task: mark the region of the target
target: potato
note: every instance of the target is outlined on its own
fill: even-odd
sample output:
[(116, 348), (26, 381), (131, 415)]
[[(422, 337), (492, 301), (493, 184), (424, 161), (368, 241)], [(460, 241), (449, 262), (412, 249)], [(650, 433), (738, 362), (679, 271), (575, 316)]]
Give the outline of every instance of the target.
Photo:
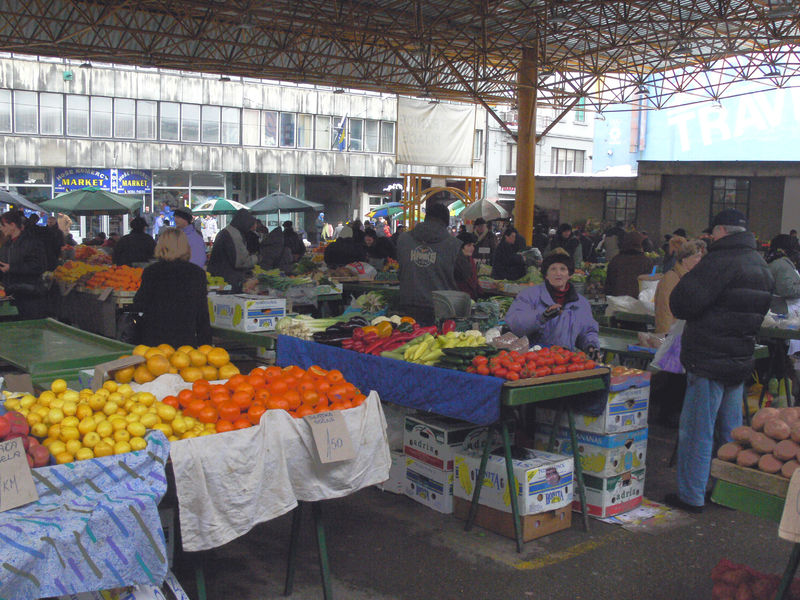
[(773, 454), (765, 454), (758, 460), (758, 469), (764, 472), (772, 474), (779, 472), (783, 465), (783, 461), (778, 460)]
[(764, 425), (764, 433), (769, 437), (777, 441), (785, 440), (789, 438), (791, 433), (791, 430), (788, 424), (778, 417), (767, 421)]
[(779, 409), (779, 418), (791, 427), (794, 423), (800, 420), (800, 416), (794, 407), (784, 407)]
[(799, 445), (791, 440), (786, 439), (777, 443), (773, 453), (776, 458), (783, 461), (795, 459), (799, 450), (800, 452), (800, 445)]
[(797, 461), (793, 459), (788, 461), (784, 463), (783, 467), (781, 469), (781, 475), (789, 479), (791, 478), (793, 473), (800, 465)]
[(758, 464), (760, 457), (759, 453), (752, 449), (745, 449), (738, 453), (736, 459), (736, 463), (741, 466), (746, 467), (754, 467)]
[(738, 454), (743, 448), (739, 443), (735, 442), (730, 442), (722, 445), (718, 450), (717, 457), (722, 460), (729, 462), (734, 462)]
[(791, 426), (791, 439), (796, 442), (800, 444), (800, 421), (799, 421)]
[(751, 427), (747, 426), (740, 426), (732, 429), (731, 435), (734, 441), (740, 442), (746, 445), (749, 445), (751, 437), (755, 432)]
[(778, 417), (779, 413), (778, 409), (770, 407), (765, 407), (756, 412), (756, 413), (753, 417), (751, 424), (752, 428), (756, 431), (762, 431), (765, 424), (768, 420)]
[(775, 440), (772, 439), (763, 433), (755, 433), (751, 439), (751, 445), (754, 450), (760, 454), (772, 453), (776, 444)]

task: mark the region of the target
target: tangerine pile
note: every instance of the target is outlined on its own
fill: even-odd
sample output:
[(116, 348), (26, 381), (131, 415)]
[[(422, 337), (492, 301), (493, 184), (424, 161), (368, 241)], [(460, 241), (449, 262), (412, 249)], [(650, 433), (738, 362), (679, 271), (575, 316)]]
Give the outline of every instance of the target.
[(141, 282), (143, 268), (121, 265), (123, 266), (111, 266), (99, 271), (95, 272), (86, 283), (86, 287), (91, 289), (110, 288), (120, 291), (135, 291), (139, 289)]
[(147, 383), (166, 373), (180, 374), (184, 381), (191, 383), (200, 380), (210, 380), (227, 379), (239, 373), (239, 369), (231, 363), (229, 355), (224, 348), (205, 345), (196, 348), (186, 345), (175, 349), (166, 343), (156, 346), (138, 345), (133, 349), (132, 354), (144, 357), (146, 362), (114, 372), (114, 380), (119, 383), (128, 383), (132, 381), (141, 384)]
[(217, 433), (247, 428), (258, 424), (264, 412), (268, 410), (286, 410), (292, 417), (301, 418), (310, 414), (333, 410), (342, 410), (361, 405), (366, 398), (353, 384), (346, 381), (339, 370), (326, 371), (317, 366), (312, 366), (305, 370), (297, 366), (281, 367), (254, 368), (248, 375), (236, 374), (223, 384), (211, 384), (205, 380), (198, 380), (193, 383), (192, 388), (183, 390), (176, 396), (168, 396), (163, 399), (163, 403), (182, 409), (184, 414), (206, 424), (215, 423)]

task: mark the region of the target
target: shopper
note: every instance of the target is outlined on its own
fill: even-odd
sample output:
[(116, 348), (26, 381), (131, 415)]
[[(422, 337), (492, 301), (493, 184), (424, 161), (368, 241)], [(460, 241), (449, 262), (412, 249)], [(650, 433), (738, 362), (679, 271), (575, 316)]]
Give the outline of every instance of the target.
[(292, 222), (287, 220), (283, 223), (284, 245), (290, 249), (293, 258), (293, 262), (297, 262), (305, 253), (306, 249), (302, 239), (293, 228)]
[(189, 261), (192, 252), (184, 232), (176, 228), (163, 228), (155, 249), (156, 262), (143, 270), (141, 285), (133, 300), (132, 311), (141, 314), (139, 329), (140, 338), (139, 342), (151, 346), (167, 343), (176, 348), (184, 345), (197, 346), (211, 343), (212, 338), (207, 298), (207, 284), (204, 270)]
[(603, 248), (605, 255), (606, 262), (610, 263), (613, 258), (619, 253), (622, 240), (625, 234), (624, 223), (621, 221), (617, 221), (614, 226), (608, 229), (604, 234), (603, 238), (597, 246)]
[(356, 244), (353, 238), (353, 229), (348, 225), (344, 225), (340, 231), (335, 241), (331, 243), (325, 248), (324, 255), (325, 262), (329, 269), (335, 269), (351, 263), (365, 260), (366, 256), (365, 249), (362, 245)]
[(791, 312), (797, 312), (797, 310), (789, 311), (790, 303), (794, 309), (800, 296), (800, 276), (791, 257), (794, 253), (792, 238), (786, 234), (779, 234), (771, 241), (769, 250), (765, 258), (770, 272), (775, 280), (775, 285), (772, 298), (771, 309), (775, 313), (787, 315)]
[(293, 260), (291, 250), (284, 245), (284, 235), (281, 227), (277, 226), (265, 236), (261, 243), (259, 255), (259, 265), (266, 270), (277, 268), (284, 272), (288, 272), (291, 268), (293, 264)]
[(525, 261), (523, 257), (520, 253), (525, 249), (525, 244), (523, 239), (512, 226), (508, 226), (504, 231), (493, 255), (491, 275), (493, 279), (500, 280), (517, 280), (525, 276), (527, 272)]
[(690, 271), (683, 276), (670, 296), (670, 307), (675, 317), (687, 320), (681, 340), (681, 362), (687, 373), (687, 388), (680, 418), (677, 466), (677, 493), (668, 494), (664, 500), (667, 504), (694, 512), (702, 512), (711, 463), (716, 423), (720, 443), (731, 442), (731, 431), (742, 423), (743, 381), (753, 372), (755, 339), (764, 316), (769, 308), (774, 281), (764, 260), (756, 250), (755, 236), (747, 230), (746, 216), (735, 209), (725, 209), (715, 216), (712, 223), (712, 240), (707, 255)]
[(398, 238), (397, 254), (399, 266), (400, 306), (403, 313), (414, 318), (423, 325), (431, 325), (435, 321), (432, 292), (438, 290), (458, 290), (454, 277), (455, 263), (461, 248), (461, 242), (450, 234), (447, 228), (449, 221), (449, 210), (442, 204), (432, 204), (427, 209), (425, 219), (412, 230), (404, 232)]
[(113, 250), (113, 261), (115, 265), (126, 265), (130, 266), (136, 263), (143, 263), (148, 261), (152, 258), (156, 244), (152, 237), (145, 232), (146, 228), (146, 221), (141, 217), (136, 217), (130, 223), (131, 232), (120, 239)]
[(633, 231), (625, 234), (623, 238), (620, 253), (612, 259), (607, 268), (605, 287), (605, 294), (611, 296), (628, 296), (638, 299), (639, 293), (639, 275), (652, 273), (653, 263), (651, 259), (645, 256), (642, 247), (643, 236), (639, 232)]
[(687, 242), (686, 238), (677, 234), (673, 234), (668, 237), (663, 246), (664, 256), (662, 263), (662, 272), (667, 273), (674, 267), (677, 261), (677, 254), (682, 246)]
[(41, 277), (46, 270), (47, 262), (45, 247), (35, 234), (24, 229), (26, 221), (22, 213), (16, 209), (0, 215), (0, 229), (7, 240), (0, 249), (0, 279), (7, 293), (13, 297), (13, 301), (22, 319), (38, 319), (47, 317), (46, 287)]
[(474, 254), (476, 247), (477, 237), (471, 233), (465, 232), (456, 237), (462, 242), (462, 247), (456, 261), (454, 274), (456, 283), (459, 290), (468, 293), (473, 300), (476, 300), (482, 295), (477, 273), (477, 264), (474, 258)]
[(563, 223), (558, 227), (556, 235), (553, 239), (548, 249), (548, 253), (554, 251), (558, 248), (564, 249), (573, 260), (574, 265), (579, 266), (583, 263), (583, 257), (582, 248), (579, 239), (573, 234), (572, 227), (569, 223)]
[(194, 218), (190, 207), (179, 207), (174, 210), (175, 227), (183, 231), (186, 236), (191, 250), (191, 255), (190, 262), (204, 269), (207, 260), (205, 244), (201, 235), (196, 229), (193, 223)]
[(243, 282), (250, 271), (258, 261), (258, 253), (252, 254), (248, 251), (245, 241), (245, 234), (256, 227), (256, 219), (248, 210), (243, 208), (236, 213), (230, 223), (216, 236), (207, 266), (207, 271), (213, 276), (220, 276), (230, 285), (234, 291), (241, 291)]

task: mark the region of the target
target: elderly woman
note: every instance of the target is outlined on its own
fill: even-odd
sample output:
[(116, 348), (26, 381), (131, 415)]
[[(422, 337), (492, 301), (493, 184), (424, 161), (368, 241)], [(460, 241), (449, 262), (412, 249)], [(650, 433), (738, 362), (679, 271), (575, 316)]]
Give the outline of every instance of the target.
[(593, 358), (597, 356), (599, 346), (598, 325), (593, 317), (589, 303), (583, 296), (579, 295), (568, 280), (574, 271), (574, 263), (569, 255), (559, 252), (554, 252), (545, 258), (540, 269), (545, 280), (542, 284), (525, 289), (517, 296), (506, 314), (506, 324), (516, 336), (527, 336), (531, 343), (546, 345), (556, 345), (571, 349), (579, 349), (585, 351)]
[(674, 252), (676, 263), (669, 271), (665, 272), (657, 287), (654, 300), (655, 306), (655, 332), (664, 334), (668, 332), (675, 319), (671, 312), (669, 305), (669, 298), (672, 291), (682, 277), (697, 264), (706, 252), (706, 243), (700, 240), (684, 241)]
[(144, 269), (140, 287), (133, 300), (132, 310), (142, 314), (139, 330), (141, 343), (152, 346), (166, 342), (176, 348), (183, 345), (198, 346), (211, 343), (212, 338), (207, 298), (207, 288), (205, 270), (190, 262), (191, 250), (187, 237), (181, 230), (169, 227), (161, 230), (154, 254), (158, 260)]

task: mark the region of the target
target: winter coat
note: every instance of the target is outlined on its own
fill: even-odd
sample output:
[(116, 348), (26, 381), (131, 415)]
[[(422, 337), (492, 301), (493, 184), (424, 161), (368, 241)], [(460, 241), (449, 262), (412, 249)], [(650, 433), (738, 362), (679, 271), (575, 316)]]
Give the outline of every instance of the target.
[(688, 271), (681, 263), (676, 263), (674, 267), (665, 273), (659, 282), (656, 289), (654, 301), (655, 307), (655, 333), (667, 333), (674, 322), (676, 320), (670, 309), (669, 302), (670, 294), (679, 281)]
[(437, 290), (458, 290), (454, 277), (455, 264), (462, 245), (461, 241), (451, 235), (444, 224), (435, 219), (429, 219), (417, 225), (413, 230), (404, 232), (398, 237), (397, 256), (399, 265), (400, 303), (402, 307), (418, 307), (432, 310), (433, 305), (432, 291)]
[(549, 246), (547, 254), (551, 253), (558, 248), (562, 248), (568, 252), (576, 267), (579, 267), (583, 261), (583, 253), (580, 241), (575, 235), (571, 235), (566, 239), (562, 238), (558, 233)]
[(504, 237), (498, 244), (494, 252), (491, 278), (498, 280), (517, 280), (525, 276), (527, 271), (524, 259), (519, 253), (525, 249), (524, 242), (518, 233), (514, 245), (507, 243)]
[(475, 251), (473, 256), (477, 260), (483, 260), (490, 264), (498, 244), (497, 236), (488, 227), (482, 236), (475, 234), (478, 239), (475, 244)]
[(132, 232), (120, 238), (113, 250), (113, 261), (115, 265), (125, 265), (130, 266), (134, 263), (148, 262), (153, 256), (156, 243), (151, 236), (143, 232)]
[(290, 249), (293, 256), (302, 257), (306, 251), (304, 243), (297, 232), (292, 229), (284, 230), (284, 246)]
[(324, 259), (327, 265), (331, 270), (357, 261), (364, 261), (366, 257), (363, 246), (357, 244), (351, 237), (346, 238), (339, 238), (327, 246), (324, 253)]
[(257, 262), (259, 255), (247, 253), (243, 233), (231, 224), (224, 228), (217, 236), (214, 242), (207, 266), (207, 271), (213, 276), (221, 276), (236, 291), (240, 291), (243, 283), (248, 273)]
[(531, 344), (556, 345), (572, 349), (577, 348), (585, 351), (591, 347), (599, 348), (599, 327), (592, 315), (591, 307), (587, 299), (576, 292), (574, 286), (570, 286), (561, 314), (547, 321), (543, 315), (544, 311), (555, 303), (545, 283), (527, 288), (519, 293), (511, 305), (505, 317), (506, 324), (516, 336), (527, 336)]
[(473, 256), (466, 256), (462, 251), (457, 258), (455, 266), (454, 277), (459, 290), (468, 293), (473, 300), (477, 300), (480, 296), (481, 290), (479, 283), (477, 272), (477, 264)]
[(775, 281), (771, 306), (771, 310), (779, 314), (787, 314), (788, 309), (786, 299), (795, 299), (800, 298), (800, 275), (791, 260), (786, 256), (781, 256), (768, 263), (768, 268)]
[(134, 297), (132, 311), (143, 313), (139, 331), (141, 338), (139, 342), (151, 346), (166, 343), (176, 348), (184, 345), (197, 346), (211, 343), (212, 338), (208, 305), (206, 277), (204, 270), (196, 265), (187, 261), (180, 260), (170, 261), (161, 260), (143, 269), (141, 286)]
[(264, 237), (260, 245), (259, 258), (259, 265), (266, 270), (277, 268), (286, 268), (292, 264), (291, 251), (287, 251), (288, 259), (288, 264), (282, 264), (284, 261), (284, 235), (281, 227), (276, 227)]
[(396, 259), (397, 252), (395, 247), (390, 238), (384, 237), (379, 237), (375, 239), (375, 243), (371, 246), (365, 247), (366, 251), (366, 255), (368, 258), (381, 259), (391, 258)]
[(764, 260), (757, 252), (755, 237), (749, 231), (731, 234), (712, 243), (707, 253), (693, 269), (681, 278), (670, 296), (670, 308), (675, 317), (687, 321), (681, 340), (681, 362), (686, 370), (700, 376), (735, 386), (745, 380), (753, 371), (755, 338), (758, 333), (764, 316), (769, 308), (774, 281)]
[(17, 238), (13, 240), (8, 239), (0, 249), (0, 262), (9, 263), (9, 270), (4, 273), (0, 272), (2, 280), (7, 292), (19, 300), (25, 297), (35, 297), (44, 295), (44, 287), (40, 276), (45, 272), (47, 266), (46, 251), (40, 239), (34, 234), (27, 230), (23, 230)]
[(206, 247), (202, 237), (197, 231), (193, 224), (190, 223), (182, 229), (186, 236), (191, 250), (190, 262), (204, 269), (206, 262)]
[(639, 288), (638, 275), (652, 273), (653, 262), (640, 251), (632, 250), (626, 250), (616, 255), (608, 265), (605, 286), (605, 295), (618, 296), (630, 296), (637, 299), (639, 295)]

